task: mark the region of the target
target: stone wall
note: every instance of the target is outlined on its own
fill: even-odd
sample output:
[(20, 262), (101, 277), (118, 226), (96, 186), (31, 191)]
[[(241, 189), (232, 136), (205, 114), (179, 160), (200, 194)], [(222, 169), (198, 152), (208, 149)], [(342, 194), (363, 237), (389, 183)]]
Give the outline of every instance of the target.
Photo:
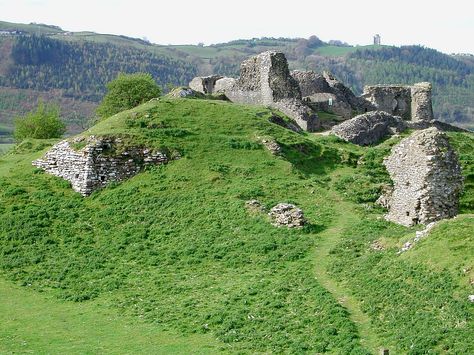
[(212, 94), (214, 91), (215, 85), (217, 81), (223, 77), (219, 75), (210, 75), (212, 76), (200, 77), (196, 77), (189, 83), (189, 87), (193, 90), (199, 92), (203, 94)]
[(412, 121), (425, 121), (433, 119), (432, 98), (432, 93), (431, 95), (432, 88), (431, 84), (427, 82), (418, 83), (411, 87), (411, 97), (412, 101), (411, 103)]
[(403, 139), (400, 143), (393, 147), (390, 155), (383, 161), (393, 182), (393, 188), (386, 192), (378, 202), (389, 209), (386, 219), (407, 226), (420, 223), (425, 224), (446, 218), (454, 217), (458, 211), (459, 196), (462, 190), (462, 178), (460, 165), (456, 154), (450, 145), (446, 135), (433, 127), (413, 133), (410, 137)]
[(284, 54), (279, 52), (267, 51), (242, 62), (240, 69), (240, 76), (236, 81), (234, 86), (226, 89), (225, 93), (231, 101), (243, 103), (263, 105), (272, 105), (273, 103), (282, 99), (301, 99), (301, 93), (297, 83), (289, 74), (288, 64)]
[(418, 83), (412, 86), (404, 85), (383, 85), (365, 86), (363, 95), (361, 97), (370, 102), (377, 110), (381, 110), (393, 115), (400, 116), (406, 120), (421, 121), (430, 121), (434, 119), (433, 114), (431, 96), (431, 83)]
[(303, 97), (310, 107), (318, 111), (323, 111), (333, 113), (347, 119), (351, 119), (353, 112), (362, 113), (376, 109), (366, 100), (358, 97), (347, 87), (330, 73), (325, 71), (323, 74), (318, 74), (312, 71), (303, 71), (295, 70), (290, 73), (299, 84)]
[(404, 119), (409, 120), (411, 119), (411, 87), (402, 85), (397, 86), (395, 85), (376, 85), (372, 86), (365, 86), (362, 97), (367, 100), (375, 106), (377, 110), (381, 110), (393, 115), (400, 116)]
[[(304, 130), (313, 131), (319, 128), (319, 120), (316, 114), (307, 106), (303, 103), (300, 89), (297, 82), (290, 74), (286, 58), (282, 52), (268, 51), (245, 60), (241, 64), (239, 79), (226, 78), (222, 78), (216, 81), (213, 88), (213, 93), (223, 93), (233, 102), (273, 107), (281, 111), (291, 118)], [(197, 81), (195, 77), (192, 82)]]
[[(168, 157), (162, 152), (140, 147), (127, 147), (118, 152), (117, 148), (121, 147), (122, 142), (120, 138), (108, 137), (91, 137), (78, 137), (71, 141), (63, 140), (52, 147), (43, 158), (34, 161), (33, 165), (48, 173), (62, 178), (71, 182), (72, 188), (84, 196), (90, 195), (94, 191), (104, 187), (110, 183), (131, 178), (148, 165), (168, 163)], [(83, 149), (75, 150), (73, 146), (83, 146)]]

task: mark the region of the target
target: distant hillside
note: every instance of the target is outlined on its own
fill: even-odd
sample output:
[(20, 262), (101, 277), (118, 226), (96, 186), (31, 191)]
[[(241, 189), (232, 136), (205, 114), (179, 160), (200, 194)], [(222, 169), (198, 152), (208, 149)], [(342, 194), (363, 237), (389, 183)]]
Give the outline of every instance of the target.
[[(421, 81), (431, 81), (434, 85), (434, 105), (435, 115), (442, 120), (467, 127), (474, 127), (474, 60), (467, 56), (450, 56), (431, 49), (418, 46), (393, 47), (389, 46), (353, 46), (337, 41), (324, 42), (313, 36), (307, 39), (267, 38), (234, 41), (209, 46), (191, 45), (177, 45), (165, 46), (152, 44), (142, 39), (88, 32), (67, 32), (55, 26), (36, 24), (25, 25), (0, 22), (0, 97), (12, 103), (18, 95), (14, 91), (19, 89), (47, 93), (47, 97), (67, 98), (87, 103), (88, 107), (95, 105), (105, 92), (105, 84), (121, 72), (147, 71), (151, 73), (160, 85), (166, 88), (170, 85), (186, 85), (193, 76), (215, 73), (233, 76), (238, 75), (240, 62), (251, 55), (270, 49), (280, 50), (285, 53), (292, 68), (320, 71), (329, 70), (359, 94), (365, 84), (388, 83), (412, 84)], [(24, 103), (18, 100), (14, 106), (16, 110), (3, 111), (0, 104), (0, 122), (10, 126), (12, 115), (26, 110)], [(80, 116), (90, 115), (90, 111), (75, 112)], [(65, 111), (69, 121), (72, 114), (66, 106)]]

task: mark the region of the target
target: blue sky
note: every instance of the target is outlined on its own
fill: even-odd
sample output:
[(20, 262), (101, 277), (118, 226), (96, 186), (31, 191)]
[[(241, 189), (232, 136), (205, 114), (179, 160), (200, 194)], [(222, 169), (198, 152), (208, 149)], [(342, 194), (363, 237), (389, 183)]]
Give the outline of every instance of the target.
[(153, 1), (149, 0), (73, 0), (0, 0), (0, 20), (14, 22), (28, 23), (32, 22), (53, 24), (72, 31), (88, 30), (103, 33), (121, 34), (140, 38), (145, 37), (154, 43), (167, 44), (196, 44), (200, 42), (209, 44), (244, 38), (263, 37), (308, 37), (314, 34), (324, 40), (337, 39), (353, 44), (370, 44), (374, 34), (380, 33), (383, 44), (399, 45), (418, 44), (437, 49), (446, 53), (459, 52), (474, 53), (474, 18), (471, 0), (452, 0), (447, 2), (406, 0), (389, 1), (361, 0), (347, 1), (341, 0), (313, 1), (292, 0), (284, 2), (280, 0), (238, 0), (234, 1), (186, 0)]

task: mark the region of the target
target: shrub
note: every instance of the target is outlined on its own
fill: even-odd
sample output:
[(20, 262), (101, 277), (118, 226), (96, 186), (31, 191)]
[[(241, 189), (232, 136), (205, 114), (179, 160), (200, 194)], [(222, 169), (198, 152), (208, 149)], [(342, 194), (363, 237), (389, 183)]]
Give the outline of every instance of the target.
[(107, 84), (107, 93), (97, 109), (97, 114), (102, 118), (108, 117), (117, 113), (137, 106), (153, 98), (160, 96), (161, 90), (150, 74), (144, 73), (135, 73), (133, 74), (119, 74), (116, 79), (113, 80)]
[(44, 104), (43, 102), (39, 102), (38, 107), (24, 116), (17, 117), (14, 121), (15, 126), (14, 135), (15, 139), (19, 141), (28, 138), (44, 139), (53, 138), (58, 138), (62, 136), (66, 130), (65, 125), (60, 118), (60, 109), (58, 105), (54, 104)]

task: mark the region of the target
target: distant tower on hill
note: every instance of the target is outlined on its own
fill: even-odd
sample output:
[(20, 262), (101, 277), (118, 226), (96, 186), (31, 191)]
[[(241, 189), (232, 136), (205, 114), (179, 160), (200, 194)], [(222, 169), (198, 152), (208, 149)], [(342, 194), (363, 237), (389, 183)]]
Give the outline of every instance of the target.
[(376, 45), (381, 45), (381, 38), (379, 34), (376, 34), (373, 38), (373, 44)]

